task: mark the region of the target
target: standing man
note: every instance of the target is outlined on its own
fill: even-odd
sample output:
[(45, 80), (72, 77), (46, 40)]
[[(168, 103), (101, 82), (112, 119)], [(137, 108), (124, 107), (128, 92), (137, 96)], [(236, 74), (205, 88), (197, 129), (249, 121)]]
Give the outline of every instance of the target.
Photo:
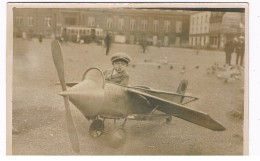
[(236, 45), (236, 44), (238, 40), (235, 36), (232, 41), (230, 41), (225, 44), (225, 48), (224, 48), (226, 56), (226, 65), (229, 66), (231, 65), (231, 56), (235, 49)]
[(67, 28), (63, 28), (62, 33), (62, 42), (65, 42), (66, 46), (68, 44), (67, 41), (68, 41)]
[(79, 43), (80, 43), (80, 34), (78, 32), (77, 37), (77, 38), (76, 42)]
[(236, 60), (236, 65), (239, 65), (238, 63), (240, 57), (240, 67), (241, 66), (243, 66), (243, 61), (245, 46), (244, 37), (242, 36), (239, 37), (239, 42), (237, 43), (236, 50), (237, 55)]
[(104, 41), (106, 46), (106, 55), (108, 55), (110, 48), (111, 42), (111, 38), (110, 33), (107, 33), (107, 34)]
[(142, 48), (143, 53), (145, 53), (148, 43), (145, 35), (142, 35), (140, 42), (140, 44)]
[(42, 42), (42, 38), (43, 40), (42, 32), (41, 34), (40, 32), (39, 37), (38, 39), (41, 44)]
[(22, 39), (25, 40), (26, 40), (27, 36), (26, 37), (26, 32), (22, 32)]

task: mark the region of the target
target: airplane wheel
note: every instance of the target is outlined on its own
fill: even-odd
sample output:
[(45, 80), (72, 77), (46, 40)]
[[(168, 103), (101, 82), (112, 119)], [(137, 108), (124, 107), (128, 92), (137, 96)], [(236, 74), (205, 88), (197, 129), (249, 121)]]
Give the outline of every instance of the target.
[(123, 128), (120, 128), (116, 129), (112, 132), (111, 137), (111, 146), (114, 148), (118, 148), (124, 145), (124, 144), (126, 140), (126, 132)]
[(166, 124), (168, 124), (172, 121), (172, 117), (170, 116), (166, 118)]
[(92, 138), (97, 138), (103, 134), (104, 130), (104, 124), (102, 120), (98, 119), (99, 120), (94, 120), (91, 124), (89, 129), (89, 133)]

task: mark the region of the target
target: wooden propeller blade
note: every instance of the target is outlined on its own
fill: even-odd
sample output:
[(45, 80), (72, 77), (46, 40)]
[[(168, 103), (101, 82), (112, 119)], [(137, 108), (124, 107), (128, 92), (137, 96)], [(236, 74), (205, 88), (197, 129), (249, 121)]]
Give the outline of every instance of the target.
[[(66, 91), (66, 84), (64, 76), (64, 65), (63, 61), (62, 52), (60, 44), (57, 40), (54, 40), (51, 44), (52, 53), (53, 59), (58, 75), (62, 87), (62, 91)], [(72, 117), (69, 105), (69, 100), (68, 96), (63, 96), (64, 100), (65, 107), (66, 113), (66, 117), (67, 125), (70, 141), (72, 145), (73, 150), (78, 153), (80, 152), (79, 145), (78, 137), (76, 128)]]
[(62, 88), (63, 92), (64, 91), (66, 90), (66, 86), (64, 74), (64, 65), (63, 61), (62, 50), (60, 44), (57, 40), (53, 40), (55, 41), (52, 41), (51, 45), (52, 53), (53, 60), (57, 71), (58, 75)]
[(71, 113), (69, 105), (69, 97), (67, 96), (62, 97), (64, 98), (64, 102), (66, 111), (66, 119), (68, 131), (70, 139), (72, 145), (72, 149), (77, 153), (79, 153), (80, 152), (79, 145), (77, 130), (74, 123)]

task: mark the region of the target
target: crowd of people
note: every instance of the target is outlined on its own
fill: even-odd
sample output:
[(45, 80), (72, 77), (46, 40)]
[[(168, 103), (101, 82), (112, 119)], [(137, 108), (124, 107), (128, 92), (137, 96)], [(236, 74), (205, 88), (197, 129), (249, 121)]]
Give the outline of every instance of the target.
[(245, 40), (243, 36), (238, 37), (240, 38), (235, 37), (230, 41), (225, 44), (225, 48), (224, 49), (226, 56), (226, 64), (227, 66), (231, 66), (232, 65), (231, 62), (232, 54), (235, 53), (236, 53), (236, 66), (240, 66), (243, 67), (243, 61), (245, 50)]
[[(236, 64), (234, 65), (238, 66), (243, 67), (245, 50), (245, 40), (244, 36), (238, 36), (240, 37), (235, 37), (230, 41), (227, 42), (224, 49), (226, 58), (225, 62), (225, 66), (229, 67), (232, 66), (231, 62), (233, 52), (235, 55), (236, 53)], [(111, 48), (112, 38), (111, 34), (109, 31), (103, 39), (103, 43), (106, 49), (106, 50), (105, 54), (108, 55)], [(142, 48), (142, 52), (145, 53), (146, 49), (148, 44), (146, 39), (141, 39), (139, 43)], [(66, 30), (64, 33), (63, 31), (61, 37), (59, 40), (67, 45), (68, 37)], [(43, 36), (41, 32), (38, 37), (39, 42), (42, 43), (43, 39)], [(27, 37), (26, 33), (24, 31), (21, 38), (26, 39)], [(80, 36), (78, 33), (77, 37), (77, 41), (75, 42), (81, 43), (80, 40)], [(159, 46), (157, 47), (160, 47), (161, 46), (161, 42), (158, 42)]]

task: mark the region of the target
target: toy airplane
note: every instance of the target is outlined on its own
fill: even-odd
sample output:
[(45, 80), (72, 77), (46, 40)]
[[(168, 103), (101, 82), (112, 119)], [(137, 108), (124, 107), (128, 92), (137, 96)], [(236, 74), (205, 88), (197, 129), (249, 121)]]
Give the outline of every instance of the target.
[[(133, 119), (142, 120), (154, 117), (167, 117), (167, 122), (171, 121), (171, 115), (214, 131), (222, 131), (226, 129), (218, 122), (211, 118), (208, 114), (189, 108), (183, 105), (199, 99), (198, 98), (184, 95), (188, 82), (184, 80), (180, 83), (177, 93), (172, 93), (156, 90), (143, 86), (124, 86), (105, 81), (103, 73), (99, 68), (90, 68), (84, 73), (82, 81), (78, 83), (66, 83), (64, 76), (64, 67), (62, 54), (62, 50), (60, 44), (57, 40), (54, 40), (51, 45), (53, 59), (58, 75), (62, 89), (61, 96), (63, 96), (65, 105), (66, 113), (67, 126), (72, 148), (76, 152), (80, 152), (77, 132), (70, 110), (69, 101), (77, 107), (77, 108), (87, 119), (92, 121), (89, 131), (91, 137), (96, 138), (100, 136), (105, 132), (104, 125), (104, 121), (107, 119), (114, 119), (114, 129), (111, 133), (111, 145), (114, 147), (119, 147), (125, 144), (126, 138), (126, 133), (124, 129), (124, 126), (128, 119)], [(116, 127), (116, 120), (123, 119), (122, 125)], [(155, 112), (160, 110), (161, 114)], [(68, 90), (66, 86), (71, 86)]]

